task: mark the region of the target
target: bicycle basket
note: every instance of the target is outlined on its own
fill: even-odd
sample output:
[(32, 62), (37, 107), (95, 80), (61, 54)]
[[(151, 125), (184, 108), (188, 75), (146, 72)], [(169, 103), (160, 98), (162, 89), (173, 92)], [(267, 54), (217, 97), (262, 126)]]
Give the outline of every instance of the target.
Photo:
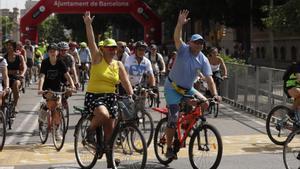
[(135, 110), (135, 105), (133, 101), (129, 99), (123, 99), (118, 101), (119, 111), (121, 118), (121, 119), (126, 121), (135, 120), (137, 118), (137, 114)]

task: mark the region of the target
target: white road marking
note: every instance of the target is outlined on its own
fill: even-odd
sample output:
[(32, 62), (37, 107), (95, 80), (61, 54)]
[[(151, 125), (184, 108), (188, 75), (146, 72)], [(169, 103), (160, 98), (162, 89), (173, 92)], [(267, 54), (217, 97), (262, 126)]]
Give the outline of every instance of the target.
[[(41, 99), (34, 107), (29, 113), (26, 117), (14, 132), (20, 132), (23, 128), (24, 130), (25, 125), (31, 122), (28, 121), (32, 119), (33, 119), (32, 124), (29, 129), (25, 130), (28, 132), (33, 132), (35, 127), (36, 127), (37, 123), (36, 124), (37, 119), (36, 121), (37, 118), (33, 118), (33, 116), (34, 116), (36, 112), (35, 112), (38, 108), (40, 106), (40, 102), (44, 99)], [(11, 136), (6, 140), (5, 144), (7, 144), (7, 145), (12, 143), (12, 141), (17, 137), (13, 135)], [(28, 135), (27, 135), (20, 140), (23, 143), (29, 139), (31, 135), (32, 134)]]

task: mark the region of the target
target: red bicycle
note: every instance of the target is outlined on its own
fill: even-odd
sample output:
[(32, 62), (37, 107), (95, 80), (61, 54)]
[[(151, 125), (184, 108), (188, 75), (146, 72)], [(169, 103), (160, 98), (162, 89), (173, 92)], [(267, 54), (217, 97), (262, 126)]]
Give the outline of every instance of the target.
[[(173, 151), (177, 154), (181, 148), (186, 147), (186, 142), (189, 137), (188, 153), (189, 159), (191, 164), (194, 169), (216, 169), (219, 165), (222, 157), (223, 149), (222, 140), (220, 135), (217, 129), (212, 125), (207, 123), (205, 118), (202, 112), (201, 104), (206, 101), (197, 99), (193, 96), (184, 96), (180, 104), (180, 113), (179, 117), (177, 121), (177, 127), (173, 143)], [(155, 154), (159, 162), (166, 165), (173, 161), (175, 158), (166, 158), (165, 155), (167, 148), (165, 131), (167, 126), (168, 116), (160, 120), (155, 130), (154, 137), (154, 146)], [(154, 108), (152, 109), (164, 115), (168, 115), (168, 108)], [(212, 99), (209, 99), (210, 104), (216, 102)]]

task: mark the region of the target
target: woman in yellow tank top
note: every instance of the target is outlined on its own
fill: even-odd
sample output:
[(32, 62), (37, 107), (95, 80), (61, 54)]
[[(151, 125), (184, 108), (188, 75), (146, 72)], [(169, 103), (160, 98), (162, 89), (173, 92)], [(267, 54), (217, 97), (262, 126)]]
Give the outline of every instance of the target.
[(90, 79), (88, 83), (87, 91), (85, 97), (85, 107), (89, 112), (94, 114), (91, 124), (88, 130), (87, 139), (88, 143), (95, 143), (94, 139), (95, 135), (95, 129), (100, 125), (102, 125), (104, 130), (105, 138), (107, 145), (112, 133), (114, 125), (114, 120), (117, 115), (117, 102), (115, 93), (116, 89), (115, 85), (121, 83), (125, 89), (128, 95), (132, 95), (133, 91), (123, 64), (119, 61), (113, 60), (113, 57), (116, 56), (117, 50), (117, 45), (114, 39), (107, 39), (103, 41), (103, 49), (101, 52), (98, 48), (94, 40), (94, 35), (93, 31), (92, 24), (94, 17), (90, 18), (90, 12), (86, 12), (83, 18), (84, 19), (88, 42), (91, 53), (92, 58), (90, 75)]

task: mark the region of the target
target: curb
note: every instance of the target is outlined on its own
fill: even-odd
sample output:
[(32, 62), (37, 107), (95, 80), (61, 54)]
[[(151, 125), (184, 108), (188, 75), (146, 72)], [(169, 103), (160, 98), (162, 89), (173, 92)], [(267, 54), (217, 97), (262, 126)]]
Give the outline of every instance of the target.
[(246, 112), (255, 116), (262, 119), (266, 119), (268, 114), (268, 113), (263, 112), (258, 110), (253, 110), (255, 109), (246, 106), (242, 104), (234, 102), (233, 100), (223, 97), (222, 98), (222, 99), (225, 103), (230, 104), (230, 105), (238, 108), (245, 111)]

